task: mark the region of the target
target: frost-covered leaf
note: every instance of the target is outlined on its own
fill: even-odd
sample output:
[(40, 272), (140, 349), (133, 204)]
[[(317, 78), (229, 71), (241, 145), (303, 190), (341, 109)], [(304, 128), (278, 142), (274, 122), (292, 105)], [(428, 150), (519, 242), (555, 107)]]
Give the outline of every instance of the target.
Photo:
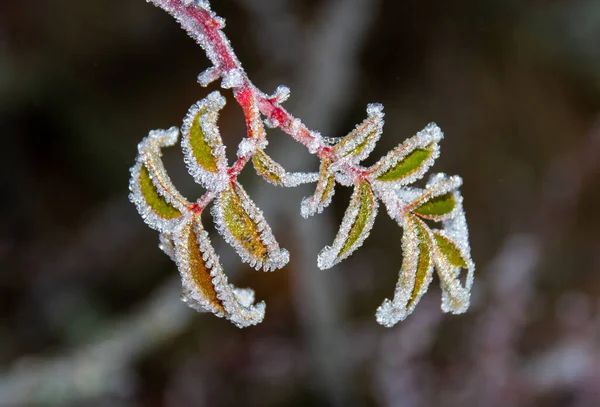
[(458, 206), (459, 196), (457, 189), (462, 185), (462, 178), (455, 176), (451, 177), (447, 177), (443, 174), (437, 174), (431, 179), (423, 193), (407, 207), (408, 210), (428, 220), (440, 221), (451, 218)]
[(284, 186), (284, 182), (286, 175), (286, 171), (281, 165), (277, 163), (263, 151), (259, 149), (253, 157), (252, 161), (255, 168), (258, 174), (263, 177), (266, 181), (272, 184), (279, 186)]
[(169, 203), (165, 197), (159, 193), (159, 188), (154, 184), (153, 179), (157, 179), (156, 175), (151, 177), (148, 169), (145, 165), (141, 165), (140, 169), (139, 180), (140, 189), (145, 201), (158, 216), (165, 219), (171, 219), (181, 217), (181, 212), (173, 204)]
[(238, 253), (244, 262), (248, 263), (257, 270), (261, 268), (266, 271), (282, 268), (289, 260), (289, 254), (287, 250), (281, 249), (276, 241), (270, 228), (266, 222), (262, 213), (248, 196), (242, 187), (237, 182), (233, 182), (226, 188), (221, 191), (212, 211), (217, 229), (225, 239)]
[(227, 318), (240, 328), (261, 322), (264, 316), (265, 308), (264, 302), (254, 305), (253, 292), (247, 289), (238, 289), (231, 285), (223, 271), (219, 260), (201, 223), (200, 214), (195, 214), (185, 218), (174, 232), (174, 244), (175, 258), (182, 280), (183, 299), (191, 307), (200, 311), (206, 310), (218, 316)]
[[(442, 311), (457, 314), (467, 311), (470, 301), (470, 293), (474, 278), (475, 265), (471, 258), (466, 218), (462, 205), (462, 197), (457, 193), (457, 206), (452, 217), (443, 221), (443, 230), (434, 232), (435, 243), (434, 248), (434, 259), (442, 290)], [(467, 273), (464, 277), (461, 283), (461, 273)]]
[(456, 206), (456, 198), (452, 192), (448, 192), (448, 193), (432, 198), (428, 201), (414, 209), (414, 212), (420, 215), (431, 219), (447, 215), (451, 213)]
[(131, 175), (129, 188), (130, 192), (129, 197), (146, 223), (152, 228), (162, 232), (170, 230), (178, 221), (182, 214), (188, 210), (190, 203), (180, 195), (172, 183), (164, 168), (161, 158), (162, 154), (161, 148), (173, 145), (177, 141), (178, 131), (175, 127), (168, 130), (159, 130), (151, 131), (148, 136), (139, 143), (138, 148), (139, 153), (136, 159), (136, 164), (130, 169)]
[(324, 248), (320, 253), (318, 257), (318, 267), (321, 269), (327, 269), (333, 266), (349, 256), (358, 248), (362, 245), (364, 241), (368, 236), (372, 228), (377, 213), (378, 203), (368, 182), (362, 180), (355, 188), (341, 225), (332, 245)]
[(432, 234), (427, 225), (415, 216), (411, 214), (405, 214), (403, 222), (404, 231), (402, 241), (403, 260), (400, 273), (393, 300), (386, 299), (376, 312), (377, 321), (384, 326), (391, 327), (412, 313), (420, 299), (427, 290), (432, 279), (433, 268), (432, 249)]
[(298, 185), (317, 181), (319, 175), (315, 173), (288, 173), (281, 165), (276, 162), (262, 150), (258, 150), (253, 157), (252, 161), (257, 173), (263, 177), (268, 182), (274, 185), (278, 186), (293, 187)]
[(327, 159), (323, 159), (320, 165), (319, 176), (315, 192), (311, 197), (304, 198), (301, 204), (301, 215), (305, 218), (321, 212), (331, 203), (335, 190), (335, 183), (336, 179), (335, 174), (331, 169), (331, 161)]
[(371, 179), (375, 182), (386, 184), (401, 185), (406, 185), (415, 181), (422, 177), (429, 169), (439, 155), (439, 142), (442, 138), (443, 134), (438, 126), (433, 123), (431, 123), (413, 137), (409, 139), (391, 151), (378, 162), (369, 169)]
[(438, 232), (434, 232), (434, 237), (436, 245), (447, 261), (451, 266), (458, 267), (467, 268), (467, 263), (464, 257), (458, 248), (456, 244), (449, 239)]
[(350, 158), (354, 162), (359, 162), (367, 158), (374, 148), (381, 135), (384, 122), (383, 106), (379, 104), (369, 104), (367, 108), (368, 117), (365, 120), (333, 147), (334, 154), (340, 159)]
[(189, 172), (196, 182), (209, 189), (217, 190), (227, 182), (227, 162), (225, 154), (225, 147), (222, 142), (217, 123), (219, 112), (225, 104), (225, 99), (216, 91), (210, 94), (205, 98), (193, 105), (189, 110), (184, 120), (182, 128), (182, 147), (184, 154), (184, 159)]

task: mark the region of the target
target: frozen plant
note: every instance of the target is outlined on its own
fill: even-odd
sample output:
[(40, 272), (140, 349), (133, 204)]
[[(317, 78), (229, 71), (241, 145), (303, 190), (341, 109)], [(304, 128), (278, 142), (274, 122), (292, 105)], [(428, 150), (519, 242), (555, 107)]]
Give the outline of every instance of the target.
[[(190, 202), (176, 190), (164, 168), (161, 159), (162, 148), (174, 145), (180, 136), (177, 128), (152, 131), (138, 146), (139, 154), (131, 171), (130, 198), (147, 224), (160, 233), (160, 248), (177, 264), (182, 280), (184, 301), (197, 311), (209, 311), (242, 327), (262, 322), (265, 310), (265, 302), (255, 303), (253, 290), (234, 287), (229, 283), (202, 223), (201, 214), (210, 205), (217, 231), (236, 251), (242, 260), (258, 270), (270, 271), (284, 267), (289, 262), (289, 252), (280, 247), (264, 217), (236, 178), (251, 160), (256, 172), (268, 182), (283, 187), (316, 182), (315, 194), (302, 200), (300, 211), (304, 218), (319, 213), (330, 204), (337, 184), (354, 187), (350, 203), (333, 243), (322, 250), (317, 259), (318, 268), (328, 269), (350, 256), (368, 237), (381, 201), (389, 214), (404, 230), (402, 241), (403, 261), (393, 300), (386, 299), (376, 312), (377, 321), (386, 326), (392, 326), (409, 315), (429, 286), (435, 267), (443, 291), (442, 308), (445, 312), (462, 313), (468, 308), (474, 268), (470, 255), (467, 227), (459, 188), (462, 182), (461, 177), (438, 174), (432, 176), (424, 189), (407, 186), (423, 177), (439, 155), (439, 143), (443, 136), (439, 127), (432, 123), (391, 151), (370, 168), (360, 164), (373, 150), (382, 132), (384, 121), (383, 107), (379, 104), (368, 104), (366, 119), (343, 138), (331, 139), (310, 130), (281, 106), (291, 92), (282, 85), (270, 97), (255, 87), (243, 69), (223, 31), (225, 21), (214, 14), (207, 1), (177, 0), (148, 0), (173, 15), (206, 52), (212, 66), (197, 77), (202, 87), (220, 79), (222, 88), (231, 90), (246, 119), (247, 135), (238, 146), (236, 162), (229, 166), (217, 121), (226, 99), (216, 90), (190, 108), (181, 128), (181, 144), (189, 174), (208, 191), (195, 202)], [(289, 173), (264, 152), (268, 144), (265, 126), (283, 130), (320, 159), (319, 173)], [(432, 228), (428, 223), (441, 224), (441, 229)], [(463, 269), (466, 276), (461, 280)]]

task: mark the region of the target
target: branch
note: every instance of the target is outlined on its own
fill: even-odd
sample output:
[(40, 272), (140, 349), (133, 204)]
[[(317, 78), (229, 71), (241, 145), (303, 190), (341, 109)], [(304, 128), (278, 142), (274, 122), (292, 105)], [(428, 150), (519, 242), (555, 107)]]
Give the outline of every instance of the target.
[[(213, 66), (199, 75), (199, 82), (203, 87), (218, 79), (222, 78), (222, 88), (232, 88), (235, 99), (242, 108), (246, 119), (249, 139), (263, 140), (265, 131), (258, 112), (264, 115), (273, 126), (279, 128), (307, 148), (311, 154), (315, 154), (321, 159), (328, 159), (334, 163), (338, 161), (331, 148), (322, 139), (320, 133), (310, 130), (298, 119), (280, 105), (289, 95), (289, 89), (282, 87), (271, 97), (262, 92), (251, 82), (234, 52), (229, 41), (222, 30), (224, 26), (224, 20), (211, 11), (207, 2), (196, 3), (192, 1), (178, 0), (148, 0), (152, 3), (173, 15), (190, 36), (204, 49)], [(252, 157), (256, 150), (250, 150), (238, 158), (237, 162), (231, 167), (230, 174), (234, 178)], [(341, 169), (352, 179), (365, 175), (365, 171), (355, 165), (345, 162)]]
[[(130, 198), (148, 225), (161, 233), (162, 249), (177, 262), (189, 302), (232, 320), (239, 328), (260, 322), (265, 307), (262, 303), (253, 308), (251, 291), (241, 291), (229, 285), (201, 222), (200, 212), (215, 198), (212, 211), (218, 231), (251, 266), (266, 271), (282, 268), (289, 261), (289, 252), (279, 248), (262, 214), (238, 182), (238, 176), (251, 159), (259, 175), (272, 184), (289, 187), (318, 180), (315, 193), (302, 201), (301, 214), (306, 217), (322, 212), (330, 203), (337, 183), (355, 188), (338, 232), (332, 244), (322, 249), (317, 258), (317, 266), (323, 270), (333, 267), (356, 251), (370, 234), (381, 202), (386, 206), (388, 214), (405, 230), (402, 246), (405, 260), (393, 299), (386, 299), (377, 311), (377, 322), (389, 327), (406, 318), (428, 289), (435, 267), (442, 283), (442, 308), (445, 312), (462, 313), (468, 308), (474, 268), (471, 258), (466, 221), (459, 189), (463, 182), (459, 176), (433, 175), (424, 190), (404, 187), (423, 177), (439, 156), (439, 143), (443, 137), (441, 129), (433, 122), (391, 151), (370, 168), (359, 164), (370, 155), (381, 135), (384, 122), (383, 107), (379, 104), (367, 105), (368, 117), (345, 137), (337, 139), (325, 138), (309, 128), (280, 105), (289, 97), (289, 89), (280, 85), (271, 97), (259, 90), (248, 78), (223, 31), (224, 20), (211, 11), (208, 2), (184, 0), (149, 0), (174, 16), (205, 51), (213, 66), (200, 74), (198, 80), (203, 87), (220, 78), (222, 88), (231, 89), (245, 116), (247, 134), (238, 147), (236, 163), (229, 167), (217, 124), (218, 114), (226, 102), (219, 92), (214, 92), (191, 107), (184, 121), (182, 145), (190, 174), (209, 191), (198, 203), (189, 203), (173, 186), (161, 162), (161, 149), (177, 142), (177, 128), (153, 132), (140, 143), (136, 165), (131, 169)], [(319, 174), (289, 174), (263, 151), (268, 142), (264, 125), (282, 130), (320, 159)], [(423, 220), (442, 222), (442, 229), (432, 229)], [(464, 284), (459, 277), (463, 268), (467, 274)], [(337, 36), (331, 35), (336, 48), (340, 49)], [(323, 24), (331, 25), (332, 17)]]

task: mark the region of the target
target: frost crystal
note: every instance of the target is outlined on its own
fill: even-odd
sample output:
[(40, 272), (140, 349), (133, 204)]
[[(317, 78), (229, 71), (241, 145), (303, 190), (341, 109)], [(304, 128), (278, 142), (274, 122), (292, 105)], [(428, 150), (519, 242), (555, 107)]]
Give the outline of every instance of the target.
[(200, 85), (204, 87), (208, 86), (208, 85), (216, 80), (221, 76), (219, 70), (214, 67), (210, 67), (204, 71), (199, 74), (197, 80)]
[(223, 79), (221, 84), (222, 88), (228, 89), (231, 88), (237, 88), (241, 87), (244, 83), (244, 74), (242, 70), (235, 68), (223, 73)]
[(284, 102), (287, 101), (290, 96), (290, 90), (287, 86), (279, 85), (276, 89), (274, 93), (270, 98), (270, 99), (279, 104)]

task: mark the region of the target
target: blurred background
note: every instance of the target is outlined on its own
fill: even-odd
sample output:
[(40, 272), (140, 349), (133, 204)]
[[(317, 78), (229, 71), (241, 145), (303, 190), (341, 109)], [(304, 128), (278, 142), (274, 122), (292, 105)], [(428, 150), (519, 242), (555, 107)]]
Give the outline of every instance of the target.
[[(476, 272), (470, 312), (460, 316), (441, 314), (437, 279), (410, 318), (391, 329), (378, 326), (373, 315), (382, 300), (392, 296), (401, 263), (401, 230), (382, 209), (370, 237), (355, 255), (325, 273), (316, 268), (317, 251), (333, 240), (351, 191), (339, 186), (332, 206), (323, 214), (304, 221), (298, 212), (301, 198), (311, 193), (312, 185), (284, 191), (263, 182), (248, 167), (241, 180), (269, 220), (280, 243), (292, 252), (290, 265), (276, 273), (258, 273), (242, 264), (211, 228), (211, 236), (229, 277), (237, 286), (252, 287), (268, 305), (264, 323), (241, 331), (225, 320), (192, 311), (179, 300), (180, 285), (175, 265), (157, 248), (158, 234), (145, 226), (127, 197), (129, 172), (139, 142), (150, 129), (178, 126), (190, 105), (218, 87), (201, 88), (194, 78), (209, 65), (202, 51), (167, 14), (141, 0), (1, 2), (0, 7), (0, 367), (0, 406), (395, 406), (574, 406), (600, 406), (600, 4), (595, 0), (464, 0), (448, 2), (424, 0), (212, 0), (214, 10), (228, 21), (225, 31), (254, 84), (269, 94), (281, 83), (293, 90), (286, 108), (326, 136), (343, 136), (365, 117), (366, 103), (383, 102), (386, 114), (385, 132), (368, 164), (434, 120), (446, 133), (434, 171), (461, 175)], [(268, 152), (288, 169), (316, 171), (318, 161), (280, 132), (271, 130)], [(226, 90), (229, 102), (219, 122), (230, 159), (244, 134), (243, 115)], [(188, 176), (177, 147), (165, 154), (166, 167), (181, 191), (193, 200), (204, 192)]]

